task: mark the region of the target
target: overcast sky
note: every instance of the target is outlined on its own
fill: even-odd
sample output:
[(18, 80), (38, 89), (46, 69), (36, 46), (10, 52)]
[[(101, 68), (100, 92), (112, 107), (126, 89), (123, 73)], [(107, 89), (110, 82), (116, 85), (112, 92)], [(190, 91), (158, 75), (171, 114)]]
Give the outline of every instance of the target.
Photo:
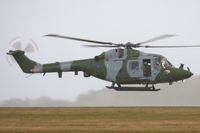
[[(12, 98), (36, 98), (42, 96), (47, 96), (52, 98), (73, 100), (78, 96), (91, 90), (100, 90), (111, 83), (104, 81), (92, 77), (88, 78), (83, 78), (82, 73), (75, 77), (73, 73), (64, 73), (62, 79), (59, 79), (57, 73), (51, 74), (46, 74), (44, 77), (40, 74), (33, 75), (29, 78), (25, 78), (26, 76), (16, 64), (10, 66), (5, 58), (6, 52), (12, 48), (9, 42), (16, 37), (21, 37), (24, 47), (31, 38), (36, 42), (40, 52), (29, 54), (27, 56), (38, 62), (43, 63), (81, 59), (93, 57), (109, 49), (101, 48), (85, 48), (80, 46), (86, 43), (54, 38), (46, 38), (41, 36), (51, 33), (91, 39), (121, 43), (128, 42), (139, 42), (161, 34), (174, 34), (178, 35), (177, 37), (152, 43), (154, 45), (193, 45), (200, 44), (200, 0), (111, 0), (101, 0), (97, 1), (91, 0), (15, 0), (0, 0), (0, 47), (0, 100), (4, 100)], [(199, 61), (200, 53), (200, 48), (187, 48), (182, 49), (139, 49), (145, 52), (156, 53), (164, 55), (177, 67), (182, 63), (189, 67), (195, 75), (200, 75), (200, 65)]]

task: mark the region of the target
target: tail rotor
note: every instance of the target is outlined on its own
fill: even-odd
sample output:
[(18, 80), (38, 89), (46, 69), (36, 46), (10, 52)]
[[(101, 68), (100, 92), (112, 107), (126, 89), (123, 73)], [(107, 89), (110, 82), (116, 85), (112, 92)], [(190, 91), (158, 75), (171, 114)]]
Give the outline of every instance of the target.
[[(9, 42), (9, 46), (10, 45), (12, 50), (22, 50), (26, 53), (34, 53), (39, 51), (38, 47), (34, 40), (31, 39), (27, 41), (29, 42), (21, 43), (25, 41), (20, 37), (17, 37), (13, 39)], [(14, 58), (12, 57), (14, 56), (6, 55), (5, 58), (10, 66), (13, 66), (16, 62)]]

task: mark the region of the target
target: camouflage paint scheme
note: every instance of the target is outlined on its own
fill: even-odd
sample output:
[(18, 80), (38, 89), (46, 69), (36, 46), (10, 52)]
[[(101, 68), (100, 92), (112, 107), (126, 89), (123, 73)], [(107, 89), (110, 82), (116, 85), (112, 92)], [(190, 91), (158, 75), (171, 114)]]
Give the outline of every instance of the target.
[[(57, 72), (60, 78), (62, 76), (62, 72), (70, 72), (74, 71), (76, 75), (80, 71), (84, 72), (84, 77), (93, 76), (97, 78), (115, 83), (122, 84), (149, 84), (166, 83), (170, 83), (181, 80), (187, 79), (193, 75), (189, 70), (185, 70), (182, 68), (177, 68), (173, 67), (169, 61), (164, 57), (160, 55), (144, 53), (140, 51), (133, 49), (114, 49), (104, 52), (100, 55), (90, 59), (79, 60), (66, 62), (60, 62), (45, 64), (40, 64), (36, 62), (31, 60), (24, 55), (24, 51), (19, 50), (13, 51), (9, 51), (8, 54), (13, 56), (25, 74), (26, 73), (44, 73)], [(145, 64), (149, 68), (146, 74)]]

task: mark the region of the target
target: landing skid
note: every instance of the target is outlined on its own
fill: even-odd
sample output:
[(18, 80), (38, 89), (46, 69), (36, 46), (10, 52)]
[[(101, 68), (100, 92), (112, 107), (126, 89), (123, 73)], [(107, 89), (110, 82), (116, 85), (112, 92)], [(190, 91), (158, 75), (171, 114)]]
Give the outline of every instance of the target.
[(116, 83), (114, 82), (113, 81), (111, 86), (105, 86), (109, 89), (113, 89), (117, 91), (158, 91), (161, 89), (157, 89), (153, 86), (155, 85), (153, 83), (151, 87), (149, 87), (149, 83), (148, 85), (147, 83), (145, 87), (121, 87), (121, 84), (117, 83), (117, 85), (119, 87), (115, 87), (115, 85)]
[(105, 86), (109, 89), (113, 89), (117, 91), (158, 91), (161, 89), (155, 89), (154, 85), (151, 86), (153, 87), (149, 87), (147, 83), (145, 87), (122, 87), (120, 86), (122, 85), (118, 84), (117, 83), (118, 87), (115, 87), (115, 83), (112, 83), (112, 86)]
[(147, 87), (149, 88), (143, 87), (119, 87), (105, 86), (109, 89), (113, 89), (117, 91), (158, 91), (161, 89), (152, 89), (152, 87)]

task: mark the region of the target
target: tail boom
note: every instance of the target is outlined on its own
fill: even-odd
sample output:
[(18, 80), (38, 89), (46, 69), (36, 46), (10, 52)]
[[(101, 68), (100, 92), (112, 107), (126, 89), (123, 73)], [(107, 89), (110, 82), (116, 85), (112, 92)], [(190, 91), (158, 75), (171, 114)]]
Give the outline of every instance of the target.
[(42, 73), (59, 72), (57, 73), (61, 72), (74, 71), (71, 68), (72, 62), (66, 62), (58, 63), (60, 62), (45, 64), (41, 64), (34, 61), (30, 59), (26, 56), (24, 55), (24, 51), (18, 50), (14, 51), (10, 51), (6, 54), (11, 55), (15, 58), (15, 59), (18, 64), (24, 73)]

